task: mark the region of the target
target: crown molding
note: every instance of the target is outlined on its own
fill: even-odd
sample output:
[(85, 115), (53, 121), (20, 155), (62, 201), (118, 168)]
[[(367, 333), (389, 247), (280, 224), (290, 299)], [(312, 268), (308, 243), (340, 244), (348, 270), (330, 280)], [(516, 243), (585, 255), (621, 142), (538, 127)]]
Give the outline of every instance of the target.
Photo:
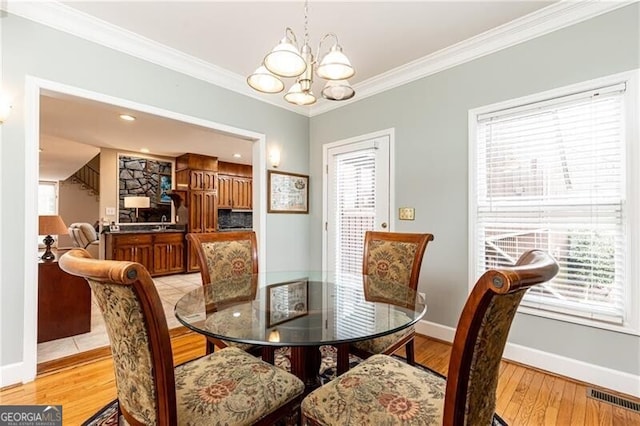
[(355, 85), (356, 97), (338, 104), (324, 101), (312, 107), (310, 116), (315, 116), (422, 78), (538, 37), (592, 18), (639, 1), (607, 1), (589, 0), (573, 1), (563, 0), (468, 39), (396, 68), (363, 81)]
[(246, 84), (245, 77), (149, 39), (130, 31), (114, 25), (72, 8), (56, 1), (34, 2), (9, 1), (0, 3), (0, 8), (8, 12), (101, 45), (207, 82), (238, 93), (291, 111), (309, 117), (308, 111), (303, 110), (281, 99), (268, 97), (253, 90)]
[(634, 3), (639, 0), (609, 1), (587, 0), (577, 1), (563, 0), (532, 13), (424, 57), (368, 79), (353, 86), (358, 96), (343, 102), (331, 102), (320, 99), (316, 105), (306, 108), (292, 105), (281, 99), (261, 94), (249, 88), (243, 76), (156, 42), (55, 1), (39, 2), (23, 2), (10, 0), (1, 3), (0, 7), (8, 12), (53, 28), (210, 83), (235, 92), (308, 117), (315, 116), (447, 69), (608, 12)]

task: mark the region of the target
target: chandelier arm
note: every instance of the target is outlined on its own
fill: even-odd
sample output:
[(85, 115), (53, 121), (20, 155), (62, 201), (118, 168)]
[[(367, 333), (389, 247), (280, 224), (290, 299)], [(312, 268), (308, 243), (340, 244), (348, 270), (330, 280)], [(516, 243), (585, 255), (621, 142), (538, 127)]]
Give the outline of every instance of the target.
[(291, 27), (286, 27), (285, 32), (285, 38), (286, 38), (290, 35), (292, 38), (292, 40), (296, 48), (299, 48), (296, 36), (294, 32)]
[(316, 59), (320, 57), (320, 50), (322, 43), (329, 37), (333, 37), (335, 40), (335, 44), (333, 45), (338, 45), (338, 38), (336, 34), (334, 33), (328, 33), (324, 35), (323, 35), (318, 43), (317, 54), (315, 55)]

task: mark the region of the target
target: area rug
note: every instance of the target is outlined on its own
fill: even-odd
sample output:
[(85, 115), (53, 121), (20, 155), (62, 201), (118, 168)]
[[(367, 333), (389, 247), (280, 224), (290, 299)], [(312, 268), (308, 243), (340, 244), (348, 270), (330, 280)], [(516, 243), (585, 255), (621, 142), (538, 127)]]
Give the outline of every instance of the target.
[[(118, 419), (118, 401), (114, 400), (102, 408), (94, 415), (82, 424), (82, 426), (119, 426)], [(335, 378), (336, 372), (336, 367), (337, 351), (335, 347), (329, 346), (322, 346), (321, 351), (322, 357), (320, 371), (320, 379), (323, 384)], [(290, 354), (287, 348), (277, 349), (275, 355), (275, 365), (288, 371), (290, 368)], [(493, 420), (492, 426), (508, 426), (506, 422), (495, 413)], [(350, 354), (350, 368), (354, 367), (363, 360)], [(416, 367), (420, 368), (440, 377), (444, 377), (443, 375), (427, 367), (417, 364)]]

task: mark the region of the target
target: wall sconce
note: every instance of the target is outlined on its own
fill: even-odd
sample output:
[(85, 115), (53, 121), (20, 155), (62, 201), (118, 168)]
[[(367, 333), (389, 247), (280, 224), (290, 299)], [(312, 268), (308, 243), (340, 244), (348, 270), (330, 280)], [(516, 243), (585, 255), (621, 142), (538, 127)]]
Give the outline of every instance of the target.
[(277, 169), (280, 163), (280, 150), (276, 148), (273, 148), (270, 152), (269, 159), (272, 167)]
[(0, 91), (0, 124), (5, 123), (3, 122), (7, 119), (11, 112), (12, 107), (11, 102), (8, 96)]

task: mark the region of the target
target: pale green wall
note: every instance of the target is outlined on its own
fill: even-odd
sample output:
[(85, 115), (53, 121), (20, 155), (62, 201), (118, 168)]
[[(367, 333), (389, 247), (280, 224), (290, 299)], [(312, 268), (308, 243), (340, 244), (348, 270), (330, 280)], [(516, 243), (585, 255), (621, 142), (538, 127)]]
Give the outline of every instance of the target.
[[(16, 96), (11, 117), (1, 128), (2, 134), (1, 182), (0, 195), (4, 209), (2, 216), (2, 257), (0, 267), (2, 287), (0, 295), (0, 366), (22, 362), (25, 245), (32, 245), (24, 239), (25, 214), (35, 215), (37, 212), (25, 212), (25, 192), (36, 188), (25, 188), (24, 163), (35, 159), (25, 159), (24, 102), (25, 76), (29, 75), (177, 112), (252, 131), (267, 134), (267, 146), (272, 143), (280, 145), (283, 151), (281, 169), (305, 174), (308, 170), (309, 118), (224, 89), (30, 21), (3, 12), (1, 17), (2, 33), (2, 66), (3, 88)], [(272, 214), (267, 216), (267, 265), (261, 265), (261, 269), (298, 269), (307, 267), (309, 241), (308, 237), (309, 215), (281, 215)], [(33, 261), (36, 262), (36, 245), (33, 241)]]
[[(398, 221), (397, 231), (434, 233), (435, 239), (428, 247), (422, 268), (420, 288), (429, 298), (426, 320), (454, 328), (468, 291), (468, 111), (473, 108), (639, 67), (639, 8), (636, 4), (476, 60), (312, 118), (310, 163), (311, 181), (321, 182), (322, 145), (388, 128), (395, 128), (396, 146), (395, 205), (416, 207), (416, 221)], [(526, 315), (518, 315), (510, 337), (511, 342), (634, 374), (640, 373), (640, 338)], [(320, 268), (321, 244), (321, 188), (315, 186), (312, 192), (311, 265)]]

